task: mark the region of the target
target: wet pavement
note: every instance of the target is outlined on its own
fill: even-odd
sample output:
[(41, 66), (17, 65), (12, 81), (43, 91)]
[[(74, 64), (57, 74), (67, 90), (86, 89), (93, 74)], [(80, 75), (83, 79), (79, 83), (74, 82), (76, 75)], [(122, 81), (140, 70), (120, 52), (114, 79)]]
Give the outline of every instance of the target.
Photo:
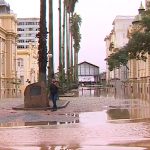
[(17, 99), (11, 101), (11, 104), (8, 104), (9, 100), (8, 99), (7, 103), (3, 100), (1, 101), (0, 112), (1, 113), (0, 120), (0, 150), (150, 150), (150, 106), (148, 101), (143, 99), (119, 99), (115, 96), (111, 96), (107, 91), (101, 91), (101, 95), (90, 95), (91, 90), (87, 90), (82, 96), (82, 90), (77, 94), (80, 97), (66, 98), (71, 101), (66, 108), (58, 110), (57, 112), (45, 111), (13, 111), (9, 108), (12, 107), (17, 103), (18, 104), (22, 103), (22, 100)]

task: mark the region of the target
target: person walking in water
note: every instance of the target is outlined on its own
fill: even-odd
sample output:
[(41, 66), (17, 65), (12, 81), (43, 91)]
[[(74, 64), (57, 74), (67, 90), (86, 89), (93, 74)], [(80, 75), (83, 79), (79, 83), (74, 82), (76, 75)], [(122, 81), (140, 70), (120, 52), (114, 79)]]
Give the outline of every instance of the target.
[(60, 87), (55, 78), (53, 78), (51, 83), (50, 86), (50, 90), (51, 98), (53, 103), (53, 107), (52, 111), (57, 111), (57, 106), (56, 102), (58, 97), (58, 90)]

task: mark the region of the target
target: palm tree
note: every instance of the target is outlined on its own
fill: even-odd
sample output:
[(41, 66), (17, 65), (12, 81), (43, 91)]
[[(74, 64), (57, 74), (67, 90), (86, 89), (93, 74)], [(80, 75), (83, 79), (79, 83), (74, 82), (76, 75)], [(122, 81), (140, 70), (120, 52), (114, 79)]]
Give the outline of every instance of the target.
[(54, 58), (53, 53), (53, 0), (49, 0), (49, 52), (48, 53), (52, 54), (52, 58), (49, 58), (49, 62), (48, 71), (49, 69), (48, 76), (48, 91), (46, 92), (49, 92), (49, 88), (51, 80), (54, 76), (54, 65), (53, 61), (54, 63), (53, 58)]
[(62, 56), (63, 62), (62, 60), (63, 64), (63, 68), (65, 68), (65, 22), (66, 18), (65, 20), (66, 15), (66, 11), (65, 0), (64, 1), (63, 7), (64, 5), (63, 10), (63, 40), (62, 45), (63, 43), (62, 50)]
[(80, 43), (81, 39), (80, 28), (82, 21), (81, 17), (75, 13), (71, 19), (72, 24), (71, 29), (72, 34), (74, 41), (74, 46), (73, 44), (74, 50), (74, 67), (75, 65), (74, 72), (74, 79), (77, 84), (78, 78), (78, 65), (77, 67), (78, 63), (78, 53), (80, 49)]
[(39, 55), (38, 61), (39, 65), (39, 79), (40, 83), (42, 80), (46, 85), (46, 74), (47, 58), (47, 48), (46, 41), (47, 35), (46, 20), (46, 0), (41, 0), (40, 3), (40, 31), (37, 35), (37, 36), (39, 39), (39, 53), (38, 51)]
[(62, 41), (63, 39), (62, 44), (62, 89), (64, 92), (65, 78), (65, 25), (66, 15), (66, 11), (65, 0), (64, 0), (63, 7), (63, 26), (62, 24), (63, 28), (63, 34)]
[[(69, 40), (68, 35), (68, 10), (69, 4), (69, 0), (65, 0), (66, 11), (65, 16), (66, 14), (66, 63), (67, 61), (66, 65), (67, 79), (67, 84), (68, 86), (70, 81), (69, 80), (69, 43), (68, 38)], [(70, 86), (69, 85), (69, 87), (70, 87)]]
[(59, 10), (58, 8), (59, 12), (59, 81), (61, 86), (64, 87), (62, 85), (62, 81), (63, 69), (62, 62), (63, 64), (62, 59), (62, 43), (61, 39), (62, 41), (61, 37), (62, 39), (61, 32), (61, 0), (59, 0)]
[[(72, 27), (71, 23), (71, 19), (70, 18), (72, 18), (74, 11), (76, 2), (78, 2), (78, 0), (65, 0), (65, 3), (67, 11), (69, 15), (69, 18), (68, 17), (66, 18), (70, 21), (66, 21), (66, 27), (67, 29), (66, 28), (67, 40), (67, 54), (66, 52), (67, 58), (66, 56), (67, 60), (67, 73), (69, 85), (72, 83), (70, 83), (73, 79), (70, 75), (71, 72), (73, 75), (73, 49), (72, 45), (73, 46), (72, 38), (71, 25)], [(68, 32), (68, 28), (69, 26), (69, 30)], [(69, 25), (67, 25), (68, 22)], [(71, 12), (71, 16), (70, 14)], [(71, 43), (70, 42), (71, 39)], [(71, 44), (71, 48), (70, 47)]]

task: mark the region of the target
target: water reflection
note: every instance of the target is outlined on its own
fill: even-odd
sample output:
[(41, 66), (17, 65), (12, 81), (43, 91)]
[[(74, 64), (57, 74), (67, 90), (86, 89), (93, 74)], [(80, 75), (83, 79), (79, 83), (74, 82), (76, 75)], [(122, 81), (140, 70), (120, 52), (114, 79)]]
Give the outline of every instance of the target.
[[(0, 123), (0, 127), (16, 127), (31, 126), (41, 126), (46, 125), (44, 126), (55, 125), (66, 124), (70, 124), (79, 123), (79, 119), (77, 118), (76, 118), (72, 121), (67, 121), (69, 122), (65, 121), (67, 122), (53, 121), (48, 121), (34, 122), (29, 122), (15, 123)], [(80, 115), (78, 114), (76, 114), (76, 117)]]
[(18, 147), (4, 148), (0, 148), (0, 150), (79, 150), (80, 146), (79, 145), (73, 146), (53, 146), (39, 145), (40, 146), (36, 145), (38, 146), (26, 146)]
[(67, 146), (45, 146), (39, 147), (41, 146), (37, 147), (39, 146), (35, 147), (20, 147), (10, 148), (4, 149), (0, 148), (0, 150), (150, 150), (149, 148), (139, 147), (133, 146), (135, 147), (130, 146), (130, 147), (128, 146), (126, 147), (122, 145), (120, 146), (116, 146), (118, 145), (114, 146), (113, 145), (111, 146), (84, 146), (80, 147), (78, 146), (70, 148), (72, 147), (70, 146), (71, 147)]
[(114, 120), (117, 119), (130, 119), (130, 115), (129, 110), (125, 109), (111, 109), (107, 111), (108, 117), (108, 119)]
[(147, 83), (143, 88), (139, 88), (138, 89), (137, 84), (131, 85), (133, 86), (129, 85), (125, 87), (111, 88), (96, 88), (80, 87), (79, 89), (75, 96), (78, 97), (110, 97), (114, 99), (139, 99), (144, 100), (145, 104), (146, 102), (148, 103), (150, 102), (149, 100), (150, 96), (150, 92), (148, 86), (146, 89)]
[(111, 92), (109, 92), (105, 89), (97, 89), (99, 88), (92, 89), (84, 88), (80, 88), (76, 94), (75, 96), (78, 97), (112, 97), (113, 95), (113, 93)]

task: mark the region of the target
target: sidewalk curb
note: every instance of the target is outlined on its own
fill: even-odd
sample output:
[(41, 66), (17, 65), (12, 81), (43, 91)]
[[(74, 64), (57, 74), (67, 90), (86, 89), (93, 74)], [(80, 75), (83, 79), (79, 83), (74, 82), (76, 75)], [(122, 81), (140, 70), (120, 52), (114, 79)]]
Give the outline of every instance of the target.
[[(15, 107), (12, 107), (13, 110), (48, 110), (52, 109), (51, 105), (50, 107), (38, 108), (24, 108), (24, 105), (23, 104)], [(67, 107), (67, 105), (68, 105), (70, 101), (66, 101), (62, 106), (58, 106), (58, 109), (61, 109)]]

